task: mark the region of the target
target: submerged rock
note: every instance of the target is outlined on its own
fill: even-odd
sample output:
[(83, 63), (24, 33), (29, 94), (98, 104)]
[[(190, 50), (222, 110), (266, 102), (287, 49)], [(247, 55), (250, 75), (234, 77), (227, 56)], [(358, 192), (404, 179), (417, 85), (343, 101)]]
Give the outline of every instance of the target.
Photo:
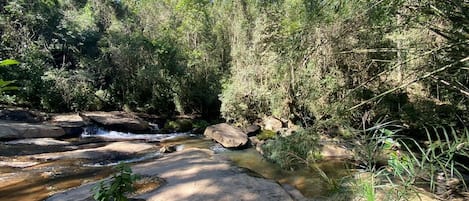
[(88, 120), (95, 122), (100, 125), (110, 129), (114, 130), (136, 131), (134, 132), (150, 130), (151, 128), (148, 122), (145, 121), (136, 116), (123, 112), (114, 111), (116, 112), (87, 112), (79, 114), (86, 120), (90, 119)]
[(0, 140), (5, 139), (15, 139), (36, 138), (59, 137), (65, 135), (65, 133), (63, 129), (59, 127), (50, 125), (41, 124), (21, 123), (5, 121), (0, 121)]
[(235, 148), (245, 146), (248, 141), (248, 136), (243, 132), (241, 130), (230, 125), (225, 123), (220, 123), (222, 124), (218, 124), (207, 127), (204, 133), (204, 135), (213, 139), (224, 146), (224, 147), (231, 148)]

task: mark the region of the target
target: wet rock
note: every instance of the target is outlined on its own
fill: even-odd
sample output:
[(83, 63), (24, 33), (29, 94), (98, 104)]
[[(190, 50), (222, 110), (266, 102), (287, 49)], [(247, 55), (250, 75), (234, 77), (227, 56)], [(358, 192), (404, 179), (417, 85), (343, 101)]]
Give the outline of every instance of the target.
[(4, 144), (8, 144), (12, 145), (17, 144), (32, 144), (42, 146), (62, 145), (68, 145), (71, 143), (69, 142), (63, 141), (52, 139), (54, 138), (38, 138), (34, 139), (24, 139), (9, 141)]
[(21, 123), (4, 121), (0, 121), (0, 140), (5, 139), (17, 139), (36, 138), (59, 137), (66, 134), (62, 128), (50, 125), (41, 124)]
[(50, 121), (49, 121), (51, 125), (54, 125), (63, 128), (66, 134), (66, 135), (73, 136), (77, 136), (81, 134), (84, 130), (83, 127), (89, 124), (89, 122), (87, 122), (78, 114), (61, 114), (53, 116), (52, 117)]
[[(188, 149), (180, 152), (169, 154), (165, 157), (149, 162), (136, 165), (132, 167), (134, 173), (142, 175), (157, 175), (166, 181), (164, 185), (154, 190), (132, 197), (151, 201), (162, 200), (176, 200), (180, 201), (199, 200), (212, 200), (229, 201), (233, 200), (256, 201), (293, 201), (292, 197), (276, 182), (262, 178), (252, 177), (237, 168), (233, 168), (229, 162), (215, 159), (211, 151), (199, 149)], [(83, 197), (90, 195), (90, 189), (97, 183), (91, 183), (80, 187), (56, 194), (46, 200), (48, 201), (71, 200), (83, 200)]]
[(143, 120), (136, 116), (123, 112), (114, 111), (116, 112), (90, 112), (80, 113), (81, 117), (83, 117), (85, 121), (89, 120), (95, 122), (100, 125), (112, 130), (132, 131), (135, 132), (150, 130), (150, 126), (149, 123)]
[(252, 145), (254, 146), (261, 142), (261, 140), (260, 140), (255, 136), (251, 136), (253, 137), (249, 137), (249, 139)]
[(3, 166), (17, 168), (24, 168), (33, 166), (39, 164), (38, 162), (26, 161), (0, 161), (0, 167)]
[(267, 130), (271, 130), (275, 132), (279, 131), (283, 126), (283, 122), (278, 119), (274, 117), (270, 116), (263, 119), (264, 128), (262, 129)]
[(204, 135), (213, 139), (224, 146), (224, 147), (231, 148), (236, 148), (244, 146), (248, 142), (248, 138), (246, 134), (239, 129), (225, 123), (220, 123), (222, 124), (218, 124), (207, 127), (204, 133)]
[(44, 121), (45, 117), (41, 114), (37, 112), (30, 111), (21, 109), (2, 109), (4, 110), (0, 110), (0, 118), (1, 120), (14, 121), (30, 123), (38, 123)]
[(248, 136), (252, 136), (256, 135), (260, 132), (261, 128), (260, 126), (256, 125), (251, 125), (247, 127), (246, 126), (245, 131)]
[(64, 152), (50, 153), (39, 154), (31, 156), (31, 158), (43, 160), (48, 160), (71, 159), (76, 159), (81, 158), (79, 159), (100, 160), (104, 160), (113, 159), (122, 156), (134, 154), (153, 148), (155, 146), (150, 144), (145, 143), (129, 142), (115, 142), (105, 146), (96, 148), (68, 151)]
[(176, 151), (176, 146), (172, 145), (164, 145), (160, 148), (159, 152), (164, 153), (171, 153)]
[(321, 147), (321, 151), (320, 152), (323, 159), (352, 159), (353, 157), (353, 152), (349, 150), (338, 145), (332, 144), (325, 144)]
[(304, 197), (302, 193), (294, 187), (288, 184), (282, 184), (282, 186), (292, 197), (292, 199), (293, 197), (295, 201), (308, 201), (310, 200), (305, 197)]

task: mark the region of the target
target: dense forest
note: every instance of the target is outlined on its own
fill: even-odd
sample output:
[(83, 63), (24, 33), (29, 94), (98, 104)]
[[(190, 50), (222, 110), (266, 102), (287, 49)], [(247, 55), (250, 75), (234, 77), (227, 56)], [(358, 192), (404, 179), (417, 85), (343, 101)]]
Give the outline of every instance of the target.
[[(466, 128), (469, 117), (469, 3), (465, 0), (444, 1), (438, 0), (155, 0), (0, 0), (0, 60), (15, 59), (19, 64), (1, 66), (0, 71), (1, 103), (53, 112), (105, 110), (122, 110), (168, 116), (197, 114), (206, 119), (220, 119), (242, 126), (251, 124), (266, 116), (274, 116), (289, 125), (296, 125), (304, 129), (289, 137), (278, 137), (265, 147), (267, 156), (285, 167), (293, 167), (298, 163), (315, 159), (314, 148), (319, 134), (339, 136), (343, 139), (370, 145), (370, 139), (377, 139), (373, 146), (387, 146), (378, 140), (394, 134), (407, 142), (400, 149), (425, 153), (436, 157), (407, 156), (416, 159), (414, 166), (424, 168), (426, 160), (432, 174), (450, 169), (453, 178), (453, 169), (469, 172), (464, 160), (469, 156), (469, 133)], [(372, 156), (373, 149), (369, 147), (360, 155), (366, 166), (374, 171), (379, 165)], [(411, 165), (399, 157), (403, 170), (409, 170)], [(432, 143), (432, 138), (438, 138), (439, 144), (426, 146), (424, 141)], [(412, 172), (402, 171), (392, 174), (400, 176)], [(413, 184), (408, 175), (399, 178)]]

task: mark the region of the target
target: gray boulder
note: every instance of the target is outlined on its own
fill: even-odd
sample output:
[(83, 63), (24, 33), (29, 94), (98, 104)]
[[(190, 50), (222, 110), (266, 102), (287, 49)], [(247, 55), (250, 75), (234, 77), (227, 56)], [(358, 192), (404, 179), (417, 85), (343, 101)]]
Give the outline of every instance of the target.
[(241, 130), (230, 125), (225, 123), (220, 123), (222, 124), (218, 124), (210, 126), (205, 129), (204, 135), (208, 137), (213, 139), (224, 146), (224, 147), (231, 148), (235, 148), (243, 146), (248, 142), (248, 136), (242, 131)]
[(59, 127), (50, 125), (42, 124), (37, 124), (23, 123), (4, 121), (0, 121), (0, 139), (19, 139), (34, 138), (38, 138), (59, 137), (65, 135), (65, 133), (63, 129)]
[(266, 130), (270, 130), (275, 132), (280, 131), (280, 130), (283, 126), (282, 120), (281, 122), (278, 118), (277, 118), (270, 116), (269, 116), (263, 119), (264, 128), (262, 129)]
[(136, 116), (132, 115), (128, 113), (115, 111), (116, 112), (89, 112), (81, 113), (80, 116), (84, 118), (85, 121), (89, 120), (95, 122), (100, 125), (113, 130), (134, 131), (134, 132), (150, 130), (150, 126), (149, 123), (143, 120)]
[(63, 128), (66, 134), (70, 136), (78, 136), (85, 130), (83, 129), (89, 122), (84, 121), (84, 119), (78, 114), (58, 114), (60, 115), (56, 115), (52, 116), (51, 120), (49, 121), (51, 125), (57, 126)]

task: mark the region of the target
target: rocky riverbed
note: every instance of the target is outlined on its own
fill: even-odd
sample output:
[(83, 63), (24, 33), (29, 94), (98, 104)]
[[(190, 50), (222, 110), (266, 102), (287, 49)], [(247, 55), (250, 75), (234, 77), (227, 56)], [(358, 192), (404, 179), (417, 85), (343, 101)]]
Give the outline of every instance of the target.
[[(156, 181), (165, 181), (157, 184), (143, 184), (145, 190), (132, 197), (147, 200), (308, 200), (303, 195), (310, 198), (323, 196), (327, 194), (326, 184), (317, 173), (306, 170), (294, 172), (284, 171), (265, 160), (254, 148), (230, 150), (206, 137), (188, 132), (182, 132), (165, 134), (150, 132), (152, 124), (132, 115), (119, 112), (57, 115), (48, 118), (28, 117), (31, 121), (20, 121), (10, 112), (0, 123), (0, 131), (9, 135), (0, 135), (0, 200), (91, 200), (91, 188), (99, 180), (107, 178), (115, 171), (111, 168), (121, 161), (130, 164), (134, 172)], [(216, 129), (216, 140), (225, 143), (233, 143), (247, 148), (243, 131), (224, 124), (217, 127), (228, 127), (228, 129)], [(340, 178), (345, 172), (343, 163), (334, 165), (328, 174)], [(242, 144), (232, 137), (243, 137)], [(42, 121), (32, 121), (39, 118)], [(139, 135), (129, 131), (139, 132)]]

